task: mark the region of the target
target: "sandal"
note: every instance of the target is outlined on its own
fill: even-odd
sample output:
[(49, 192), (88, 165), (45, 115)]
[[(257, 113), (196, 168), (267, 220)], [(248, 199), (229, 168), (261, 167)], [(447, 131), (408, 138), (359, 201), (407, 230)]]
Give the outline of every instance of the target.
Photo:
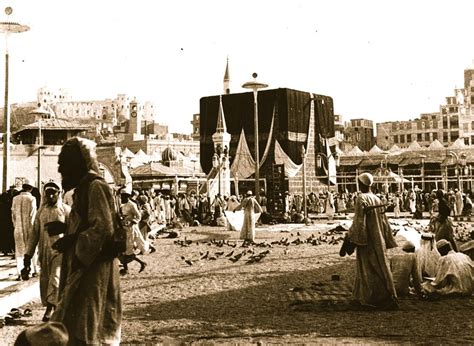
[(17, 319), (21, 317), (21, 313), (20, 313), (19, 309), (15, 308), (12, 308), (8, 314), (11, 317), (15, 319)]

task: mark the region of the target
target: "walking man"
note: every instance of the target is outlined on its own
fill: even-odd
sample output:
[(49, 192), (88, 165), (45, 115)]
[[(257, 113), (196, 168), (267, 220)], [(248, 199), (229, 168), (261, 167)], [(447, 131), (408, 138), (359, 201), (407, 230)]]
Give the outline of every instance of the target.
[[(31, 193), (34, 185), (30, 179), (26, 178), (23, 183), (22, 187), (23, 189), (21, 193), (13, 198), (12, 205), (12, 219), (14, 227), (15, 251), (15, 257), (17, 266), (18, 278), (17, 280), (21, 280), (21, 270), (23, 267), (24, 257), (29, 239), (32, 235), (34, 222), (37, 209), (36, 200)], [(31, 262), (34, 276), (37, 274), (37, 257), (36, 252), (32, 255)]]
[(385, 248), (393, 248), (397, 246), (388, 222), (386, 214), (382, 212), (382, 203), (378, 197), (370, 191), (373, 183), (373, 176), (369, 173), (364, 173), (359, 176), (361, 193), (357, 197), (355, 205), (355, 213), (352, 225), (348, 232), (348, 238), (352, 243), (356, 245), (356, 276), (353, 293), (354, 299), (363, 307), (385, 309), (393, 309), (398, 307), (397, 297), (389, 264), (385, 252)]
[(32, 256), (35, 252), (38, 244), (38, 251), (39, 263), (41, 268), (40, 279), (40, 291), (41, 301), (46, 310), (43, 318), (43, 322), (49, 321), (52, 311), (57, 305), (62, 255), (56, 251), (52, 249), (52, 244), (61, 237), (63, 236), (64, 227), (60, 227), (66, 224), (70, 211), (70, 207), (66, 204), (62, 202), (60, 195), (61, 190), (59, 184), (52, 181), (45, 184), (44, 189), (44, 196), (40, 207), (36, 215), (32, 235), (29, 239), (27, 249), (24, 258), (24, 262), (25, 268), (30, 266)]
[(118, 259), (109, 251), (113, 244), (115, 208), (112, 190), (99, 173), (95, 152), (95, 142), (75, 137), (68, 140), (62, 147), (58, 160), (58, 170), (62, 177), (62, 186), (67, 191), (75, 187), (74, 201), (64, 236), (53, 244), (53, 248), (63, 253), (60, 281), (60, 300), (51, 320), (61, 322), (66, 326), (69, 334), (69, 344), (111, 344), (118, 345), (120, 341), (122, 310)]

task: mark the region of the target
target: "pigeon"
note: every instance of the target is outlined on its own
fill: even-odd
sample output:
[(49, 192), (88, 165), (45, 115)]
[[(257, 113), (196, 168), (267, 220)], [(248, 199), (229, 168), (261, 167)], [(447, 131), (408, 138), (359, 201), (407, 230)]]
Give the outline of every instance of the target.
[(234, 251), (233, 249), (232, 251), (225, 256), (226, 257), (231, 257), (233, 255)]
[(212, 256), (207, 259), (211, 260), (217, 260), (217, 257), (213, 256)]
[(192, 260), (185, 260), (185, 263), (189, 265), (190, 266), (194, 265), (193, 264)]
[(229, 258), (229, 260), (235, 263), (236, 262), (244, 255), (245, 255), (245, 252), (247, 251), (245, 251), (241, 252), (240, 254), (238, 254), (231, 258)]
[(223, 250), (222, 252), (215, 252), (215, 255), (218, 256), (222, 256), (224, 254)]
[(208, 257), (209, 253), (209, 251), (207, 251), (205, 255), (200, 258), (202, 259), (206, 259)]

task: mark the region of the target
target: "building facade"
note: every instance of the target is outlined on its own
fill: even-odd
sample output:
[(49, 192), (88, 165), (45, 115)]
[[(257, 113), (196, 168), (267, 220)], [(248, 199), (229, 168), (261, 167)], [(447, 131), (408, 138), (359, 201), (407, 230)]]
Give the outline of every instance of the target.
[(474, 144), (474, 69), (466, 69), (464, 72), (464, 88), (458, 88), (454, 89), (454, 95), (446, 97), (446, 103), (439, 106), (438, 112), (420, 114), (420, 118), (406, 121), (401, 121), (385, 122), (377, 124), (377, 132), (376, 143), (382, 149), (386, 150), (390, 148), (395, 144), (401, 148), (407, 148), (411, 143), (416, 141), (421, 145), (428, 145), (435, 140), (439, 140), (444, 146), (448, 146), (455, 142), (458, 138), (462, 138), (466, 145), (470, 145)]
[(375, 141), (374, 132), (374, 124), (372, 120), (362, 119), (351, 119), (346, 125), (344, 129), (344, 135), (343, 150), (349, 150), (353, 147), (358, 146), (362, 150), (368, 151), (373, 146)]
[(198, 112), (197, 114), (193, 114), (193, 118), (191, 122), (192, 128), (193, 128), (192, 137), (195, 140), (199, 140), (200, 136), (199, 128), (200, 120), (200, 115)]

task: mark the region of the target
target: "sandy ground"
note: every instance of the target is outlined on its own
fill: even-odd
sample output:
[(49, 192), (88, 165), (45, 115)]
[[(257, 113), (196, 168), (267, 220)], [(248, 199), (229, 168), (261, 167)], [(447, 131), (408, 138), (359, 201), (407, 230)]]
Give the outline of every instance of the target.
[[(179, 239), (155, 239), (157, 252), (141, 257), (149, 264), (143, 273), (138, 273), (139, 263), (131, 263), (129, 274), (122, 278), (124, 309), (122, 339), (124, 344), (187, 343), (213, 344), (218, 343), (242, 344), (323, 343), (435, 343), (474, 344), (473, 322), (474, 299), (470, 298), (424, 302), (413, 298), (400, 300), (400, 311), (356, 311), (349, 305), (350, 291), (354, 277), (355, 256), (341, 258), (338, 254), (341, 243), (334, 244), (342, 235), (336, 234), (321, 238), (317, 227), (301, 226), (288, 232), (259, 228), (256, 242), (262, 246), (241, 247), (242, 242), (237, 240), (238, 234), (216, 227), (193, 227), (183, 230)], [(43, 310), (36, 302), (28, 305), (33, 309), (33, 317), (23, 318), (18, 326), (7, 326), (0, 330), (0, 344), (12, 344), (16, 335), (26, 326), (39, 323)], [(247, 264), (248, 258), (270, 250), (259, 262)], [(282, 238), (288, 238), (289, 245), (281, 245)], [(234, 256), (245, 251), (237, 262)], [(312, 236), (309, 243), (298, 243)], [(338, 281), (331, 280), (334, 275), (340, 276)], [(400, 250), (389, 250), (390, 255)]]

